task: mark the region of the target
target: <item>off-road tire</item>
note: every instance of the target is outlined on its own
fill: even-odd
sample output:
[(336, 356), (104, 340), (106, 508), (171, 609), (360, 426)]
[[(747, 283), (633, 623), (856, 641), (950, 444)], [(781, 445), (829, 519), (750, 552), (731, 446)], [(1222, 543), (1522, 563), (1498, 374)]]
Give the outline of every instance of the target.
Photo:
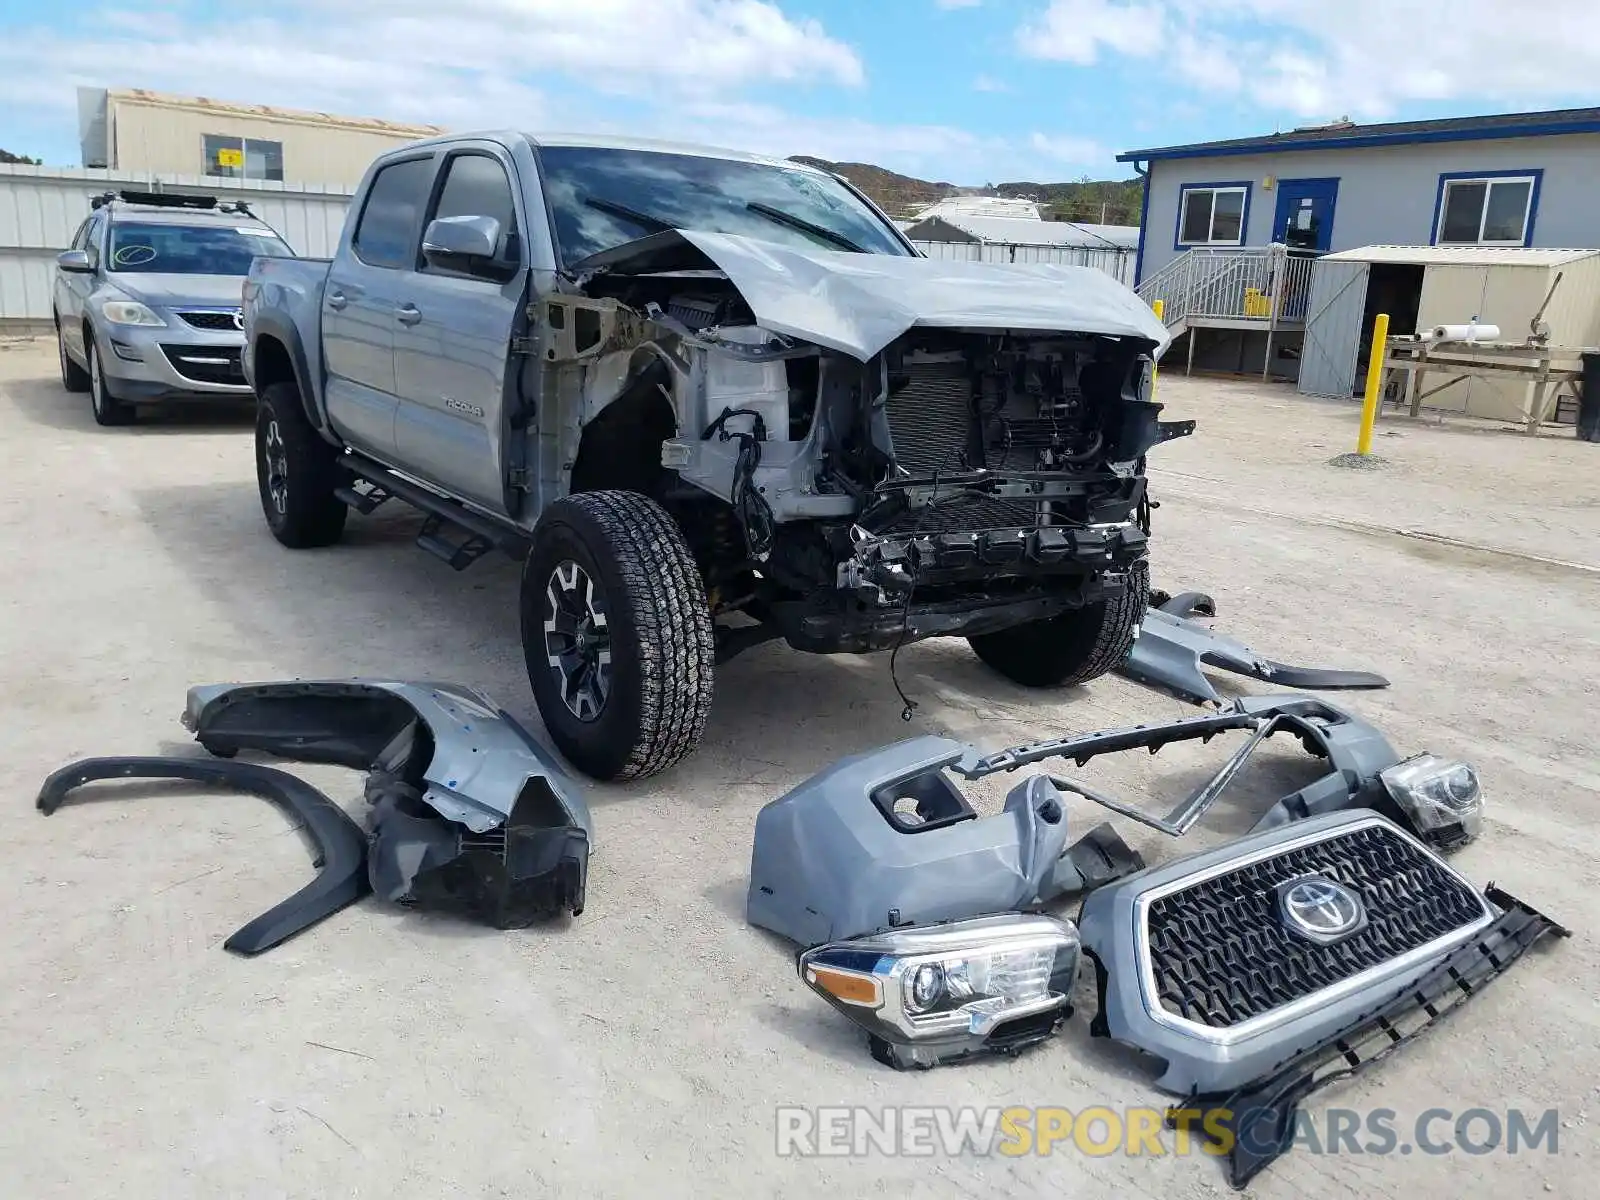
[(318, 435), (306, 417), (298, 389), (293, 383), (270, 384), (258, 397), (255, 436), (255, 458), (259, 497), (267, 524), (275, 539), (292, 550), (329, 546), (341, 538), (349, 508), (334, 494), (341, 481), (337, 449)]
[[(533, 548), (524, 565), (521, 588), (522, 639), (530, 685), (554, 745), (574, 766), (597, 781), (644, 779), (675, 766), (691, 753), (704, 733), (712, 703), (714, 676), (714, 631), (702, 578), (682, 533), (661, 505), (638, 492), (601, 490), (566, 497), (547, 507), (536, 528)], [(554, 571), (564, 562), (576, 563), (597, 587), (610, 640), (609, 691), (597, 717), (583, 721), (568, 708), (545, 649), (546, 594)]]
[(68, 393), (81, 394), (89, 391), (91, 382), (89, 373), (72, 359), (66, 348), (59, 321), (57, 319), (56, 328), (62, 385)]
[(1067, 611), (1051, 618), (967, 639), (980, 660), (1012, 681), (1027, 687), (1058, 687), (1085, 684), (1115, 669), (1128, 657), (1148, 606), (1150, 594), (1148, 562), (1139, 562), (1130, 572), (1128, 586), (1114, 598)]
[(103, 426), (122, 426), (133, 423), (136, 414), (133, 406), (117, 398), (112, 392), (101, 365), (102, 357), (92, 330), (85, 328), (85, 346), (89, 369), (91, 412), (97, 424)]

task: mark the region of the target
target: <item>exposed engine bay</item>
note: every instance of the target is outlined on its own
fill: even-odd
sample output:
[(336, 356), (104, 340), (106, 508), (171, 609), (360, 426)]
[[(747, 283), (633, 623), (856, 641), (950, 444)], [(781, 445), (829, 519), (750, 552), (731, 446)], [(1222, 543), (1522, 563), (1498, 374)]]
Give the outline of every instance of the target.
[[(811, 304), (790, 278), (782, 289), (734, 253), (701, 252), (698, 241), (729, 242), (674, 231), (596, 256), (578, 277), (585, 296), (544, 300), (546, 394), (562, 398), (560, 462), (570, 463), (569, 490), (628, 484), (662, 500), (688, 535), (716, 613), (737, 611), (773, 622), (792, 645), (817, 652), (871, 650), (939, 634), (978, 634), (1044, 618), (1120, 593), (1145, 555), (1150, 522), (1143, 470), (1146, 453), (1162, 440), (1192, 432), (1193, 422), (1160, 423), (1150, 391), (1159, 322), (1085, 320), (1088, 332), (918, 322), (885, 339), (871, 295)], [(1051, 281), (1120, 289), (1110, 300), (1138, 299), (1102, 274)], [(798, 315), (815, 323), (808, 337), (790, 332)], [(851, 305), (871, 311), (873, 320), (850, 325)], [(1020, 274), (1023, 291), (1039, 282)]]

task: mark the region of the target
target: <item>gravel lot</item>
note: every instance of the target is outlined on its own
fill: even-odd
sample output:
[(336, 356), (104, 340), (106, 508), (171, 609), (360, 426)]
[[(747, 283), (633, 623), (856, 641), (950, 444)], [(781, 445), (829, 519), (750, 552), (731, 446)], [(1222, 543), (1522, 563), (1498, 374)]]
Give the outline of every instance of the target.
[[(639, 786), (590, 788), (598, 828), (586, 913), (567, 927), (501, 934), (361, 904), (255, 961), (222, 952), (222, 938), (310, 877), (304, 848), (282, 817), (256, 801), (165, 786), (104, 788), (46, 821), (32, 807), (42, 777), (76, 756), (191, 750), (176, 716), (191, 683), (346, 674), (450, 678), (481, 686), (537, 728), (518, 646), (514, 564), (488, 560), (461, 576), (411, 547), (415, 516), (354, 519), (342, 547), (295, 555), (272, 542), (258, 513), (248, 419), (223, 411), (104, 431), (58, 382), (53, 342), (0, 342), (0, 554), (9, 565), (0, 622), (2, 833), (14, 856), (4, 887), (0, 1160), (10, 1197), (640, 1196), (1206, 1196), (1228, 1192), (1218, 1164), (1199, 1157), (1093, 1156), (784, 1158), (775, 1153), (776, 1105), (1136, 1105), (1162, 1102), (1137, 1059), (1089, 1039), (1083, 1018), (1025, 1058), (903, 1076), (872, 1064), (853, 1029), (800, 987), (786, 947), (742, 923), (750, 836), (759, 807), (836, 756), (925, 730), (995, 746), (1180, 712), (1179, 704), (1116, 678), (1060, 694), (1030, 694), (990, 675), (959, 641), (908, 648), (900, 665), (918, 714), (905, 726), (882, 658), (817, 658), (766, 645), (722, 669), (709, 739), (686, 766)], [(1560, 1110), (1558, 1154), (1289, 1155), (1251, 1189), (1260, 1197), (1592, 1195), (1600, 1067), (1596, 806), (1600, 769), (1600, 445), (1385, 418), (1376, 446), (1384, 469), (1348, 472), (1325, 464), (1355, 443), (1355, 406), (1308, 401), (1281, 387), (1184, 379), (1174, 370), (1159, 385), (1170, 416), (1198, 418), (1200, 432), (1155, 452), (1157, 586), (1213, 592), (1228, 630), (1283, 661), (1383, 670), (1393, 689), (1346, 696), (1406, 753), (1427, 748), (1477, 762), (1492, 804), (1484, 837), (1455, 860), (1479, 884), (1494, 880), (1575, 929), (1574, 938), (1537, 951), (1443, 1028), (1309, 1106), (1395, 1109), (1401, 1129), (1428, 1108)], [(1091, 764), (1086, 779), (1124, 789), (1155, 787), (1162, 811), (1217, 749)], [(1286, 748), (1186, 843), (1196, 849), (1238, 832), (1304, 767)], [(355, 812), (362, 802), (356, 774), (296, 767)], [(1153, 858), (1180, 848), (1123, 821), (1126, 836)]]

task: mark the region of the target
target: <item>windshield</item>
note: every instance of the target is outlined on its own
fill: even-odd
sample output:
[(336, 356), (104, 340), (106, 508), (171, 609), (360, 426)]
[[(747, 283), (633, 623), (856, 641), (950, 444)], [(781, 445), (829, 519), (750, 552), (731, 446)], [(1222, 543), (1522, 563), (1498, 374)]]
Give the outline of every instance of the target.
[(111, 226), (108, 265), (110, 271), (129, 273), (149, 273), (247, 275), (254, 257), (293, 257), (293, 251), (270, 230), (257, 227), (216, 225), (190, 226), (173, 224), (114, 221)]
[(695, 155), (586, 147), (543, 147), (540, 152), (544, 186), (563, 263), (570, 265), (588, 256), (670, 227), (742, 235), (803, 248), (908, 256), (910, 252), (883, 220), (838, 181), (814, 171)]

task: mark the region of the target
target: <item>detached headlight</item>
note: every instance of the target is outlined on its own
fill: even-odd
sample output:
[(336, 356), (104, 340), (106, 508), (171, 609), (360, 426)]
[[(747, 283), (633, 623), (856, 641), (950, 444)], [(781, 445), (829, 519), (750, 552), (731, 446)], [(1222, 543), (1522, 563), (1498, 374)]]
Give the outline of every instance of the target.
[(1474, 768), (1462, 762), (1423, 753), (1380, 772), (1380, 777), (1388, 793), (1408, 817), (1417, 831), (1427, 840), (1444, 848), (1455, 848), (1477, 837), (1481, 828), (1483, 800), (1478, 777)]
[(1053, 1035), (1070, 1012), (1070, 996), (1079, 963), (1079, 938), (1075, 926), (1046, 916), (1009, 914), (897, 929), (817, 946), (801, 953), (797, 965), (803, 982), (868, 1032), (873, 1057), (896, 1068), (929, 1067), (978, 1053), (1013, 1053)]
[(147, 306), (139, 302), (123, 300), (105, 301), (101, 306), (101, 311), (106, 320), (115, 324), (134, 326), (163, 326), (167, 323)]

